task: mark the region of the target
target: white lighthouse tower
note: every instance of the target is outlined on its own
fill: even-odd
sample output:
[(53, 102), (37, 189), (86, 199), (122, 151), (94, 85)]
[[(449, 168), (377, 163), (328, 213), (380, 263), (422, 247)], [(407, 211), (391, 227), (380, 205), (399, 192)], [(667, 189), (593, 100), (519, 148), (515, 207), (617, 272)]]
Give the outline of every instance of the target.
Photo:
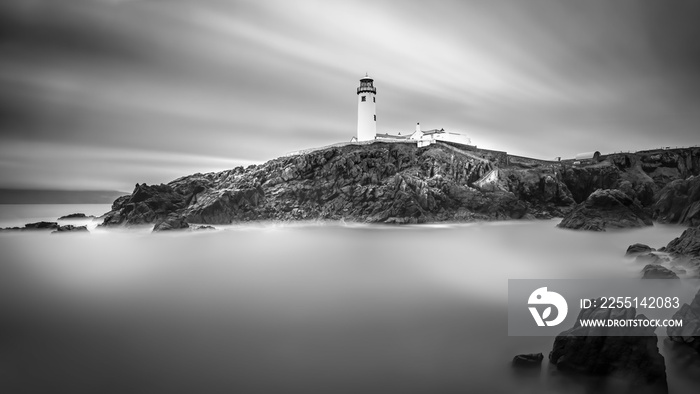
[(376, 89), (373, 85), (373, 79), (366, 74), (366, 76), (360, 79), (360, 85), (357, 89), (358, 101), (357, 141), (363, 141), (374, 140), (376, 136)]

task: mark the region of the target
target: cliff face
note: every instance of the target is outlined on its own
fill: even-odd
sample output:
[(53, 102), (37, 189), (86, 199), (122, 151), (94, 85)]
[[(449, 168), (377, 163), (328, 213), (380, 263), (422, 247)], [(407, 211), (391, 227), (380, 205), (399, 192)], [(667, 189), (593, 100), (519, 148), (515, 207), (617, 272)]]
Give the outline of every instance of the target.
[(580, 167), (570, 166), (564, 171), (563, 180), (571, 192), (573, 197), (577, 203), (583, 202), (593, 192), (598, 189), (618, 189), (635, 198), (644, 206), (651, 206), (655, 201), (654, 195), (670, 182), (679, 179), (685, 179), (690, 176), (700, 174), (700, 148), (679, 149), (607, 155), (599, 164)]
[(442, 146), (433, 145), (423, 148), (405, 144), (377, 143), (371, 145), (337, 147), (297, 156), (279, 158), (258, 166), (242, 167), (217, 173), (195, 174), (158, 186), (137, 185), (132, 195), (119, 198), (104, 220), (105, 225), (152, 223), (174, 212), (182, 215), (188, 222), (218, 224), (257, 220), (307, 220), (322, 219), (393, 223), (415, 223), (454, 220), (480, 220), (521, 218), (529, 213), (556, 212), (556, 204), (570, 205), (572, 201), (563, 184), (549, 174), (530, 173), (507, 181), (504, 188), (493, 191), (482, 191), (472, 187), (473, 183), (495, 168), (493, 162), (464, 155)]
[(657, 156), (638, 154), (612, 156), (602, 163), (582, 168), (559, 164), (527, 166), (511, 165), (457, 150), (449, 146), (437, 144), (421, 148), (408, 144), (378, 142), (370, 145), (335, 147), (295, 156), (278, 158), (261, 165), (205, 174), (196, 174), (180, 178), (165, 185), (136, 185), (133, 194), (116, 199), (110, 212), (105, 216), (104, 225), (141, 224), (158, 222), (177, 215), (190, 223), (225, 224), (235, 222), (261, 220), (314, 220), (321, 219), (387, 223), (416, 223), (446, 221), (493, 220), (562, 216), (598, 188), (618, 188), (645, 206), (651, 205), (663, 182), (700, 171), (699, 150), (688, 150), (670, 155), (665, 152)]

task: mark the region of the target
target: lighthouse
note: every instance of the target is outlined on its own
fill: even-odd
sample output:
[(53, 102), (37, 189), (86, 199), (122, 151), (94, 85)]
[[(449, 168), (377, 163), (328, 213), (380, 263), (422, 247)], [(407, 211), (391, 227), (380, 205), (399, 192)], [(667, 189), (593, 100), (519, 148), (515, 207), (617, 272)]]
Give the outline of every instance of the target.
[(363, 78), (360, 79), (360, 85), (357, 89), (358, 103), (357, 137), (357, 141), (363, 141), (374, 140), (376, 136), (376, 89), (373, 85), (373, 79), (366, 74)]

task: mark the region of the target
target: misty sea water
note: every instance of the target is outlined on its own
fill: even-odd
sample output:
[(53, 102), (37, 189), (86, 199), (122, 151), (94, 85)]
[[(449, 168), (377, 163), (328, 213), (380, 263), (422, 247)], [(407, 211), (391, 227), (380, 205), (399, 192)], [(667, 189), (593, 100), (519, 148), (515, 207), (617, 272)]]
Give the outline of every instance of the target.
[[(92, 233), (0, 232), (0, 392), (231, 393), (413, 393), (517, 392), (524, 393), (604, 392), (600, 382), (573, 380), (557, 373), (544, 361), (542, 373), (520, 373), (509, 366), (514, 354), (538, 352), (549, 354), (554, 337), (509, 337), (507, 333), (507, 281), (516, 278), (638, 278), (642, 266), (623, 256), (628, 245), (638, 242), (659, 248), (682, 233), (683, 227), (658, 225), (640, 230), (594, 233), (556, 229), (557, 220), (402, 226), (324, 223), (252, 224), (223, 226), (213, 231), (151, 234), (148, 228), (131, 231), (96, 229), (97, 220), (70, 221), (88, 225)], [(1, 228), (78, 212), (99, 216), (110, 208), (106, 205), (0, 205)], [(671, 392), (694, 392), (700, 385), (700, 366), (689, 361), (690, 356), (661, 337), (658, 344), (665, 357)]]

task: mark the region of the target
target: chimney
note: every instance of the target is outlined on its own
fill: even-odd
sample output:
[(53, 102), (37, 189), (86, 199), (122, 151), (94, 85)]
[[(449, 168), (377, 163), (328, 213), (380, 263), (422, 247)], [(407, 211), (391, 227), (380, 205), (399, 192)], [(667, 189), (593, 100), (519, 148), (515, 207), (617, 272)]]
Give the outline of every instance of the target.
[(416, 132), (420, 132), (421, 130), (419, 121), (416, 125)]

